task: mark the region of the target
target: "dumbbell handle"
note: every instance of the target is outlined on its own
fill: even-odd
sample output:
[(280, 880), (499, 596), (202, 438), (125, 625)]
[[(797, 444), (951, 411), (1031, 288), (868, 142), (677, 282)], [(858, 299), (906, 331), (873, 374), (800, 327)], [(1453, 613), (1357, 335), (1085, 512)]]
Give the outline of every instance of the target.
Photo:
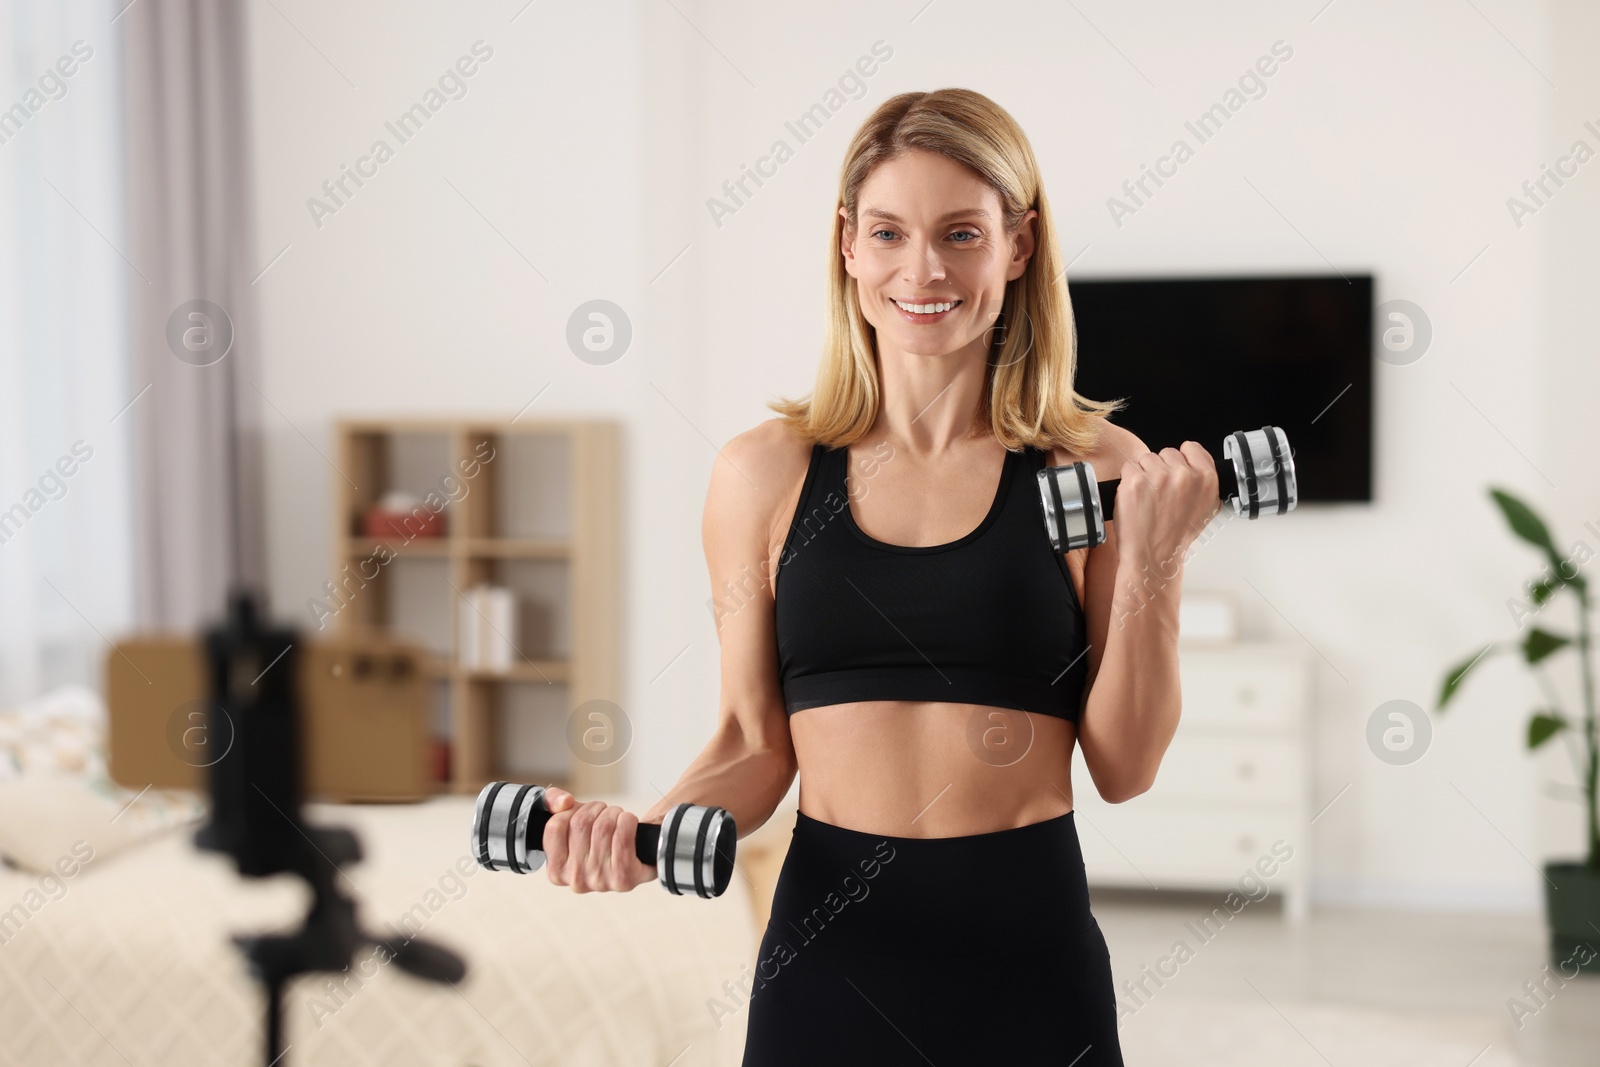
[[(635, 854), (642, 863), (656, 867), (661, 884), (674, 894), (694, 894), (705, 898), (722, 894), (731, 878), (737, 834), (733, 815), (725, 809), (681, 803), (670, 808), (661, 824), (639, 823), (635, 837)], [(472, 829), (472, 851), (484, 868), (527, 874), (544, 864), (543, 834), (552, 815), (542, 786), (492, 781), (480, 792), (475, 808)]]
[[(661, 829), (660, 823), (639, 823), (635, 838), (635, 853), (640, 862), (654, 867), (657, 862)], [(543, 852), (542, 843), (545, 826), (555, 815), (542, 803), (529, 811), (526, 833), (526, 839), (530, 847), (537, 846), (536, 851)]]
[[(1226, 502), (1234, 498), (1248, 499), (1250, 494), (1240, 494), (1237, 475), (1232, 465), (1223, 465), (1217, 469), (1219, 484), (1219, 501)], [(1102, 514), (1105, 519), (1113, 519), (1116, 495), (1122, 479), (1121, 477), (1098, 483)]]

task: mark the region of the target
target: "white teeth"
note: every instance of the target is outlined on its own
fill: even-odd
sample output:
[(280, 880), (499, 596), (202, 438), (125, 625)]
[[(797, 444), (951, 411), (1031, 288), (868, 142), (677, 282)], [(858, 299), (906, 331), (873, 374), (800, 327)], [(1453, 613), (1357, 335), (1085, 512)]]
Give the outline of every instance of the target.
[(952, 309), (959, 302), (946, 302), (931, 304), (909, 304), (895, 299), (896, 305), (907, 312), (925, 314), (939, 313)]

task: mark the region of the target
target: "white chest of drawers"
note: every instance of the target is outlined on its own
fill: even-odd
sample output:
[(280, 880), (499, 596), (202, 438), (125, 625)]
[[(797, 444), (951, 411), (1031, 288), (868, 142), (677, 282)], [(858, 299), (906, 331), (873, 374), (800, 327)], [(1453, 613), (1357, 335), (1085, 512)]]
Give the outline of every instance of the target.
[(1073, 801), (1090, 886), (1236, 891), (1242, 899), (1262, 898), (1262, 886), (1282, 895), (1285, 917), (1296, 924), (1308, 917), (1311, 856), (1310, 652), (1303, 644), (1259, 642), (1215, 648), (1179, 645), (1182, 709), (1179, 726), (1150, 790), (1123, 804), (1108, 804), (1097, 795), (1080, 747), (1074, 752)]

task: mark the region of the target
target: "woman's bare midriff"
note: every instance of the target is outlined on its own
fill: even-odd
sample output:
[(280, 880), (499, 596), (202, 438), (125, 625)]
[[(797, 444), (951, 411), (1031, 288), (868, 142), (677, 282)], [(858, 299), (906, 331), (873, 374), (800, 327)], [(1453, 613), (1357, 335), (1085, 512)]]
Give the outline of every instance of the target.
[(1060, 717), (968, 704), (898, 701), (865, 701), (805, 709), (788, 716), (800, 779), (799, 810), (811, 818), (853, 830), (901, 837), (934, 838), (972, 835), (1033, 824), (1065, 814), (1073, 808), (1070, 768), (1077, 726)]

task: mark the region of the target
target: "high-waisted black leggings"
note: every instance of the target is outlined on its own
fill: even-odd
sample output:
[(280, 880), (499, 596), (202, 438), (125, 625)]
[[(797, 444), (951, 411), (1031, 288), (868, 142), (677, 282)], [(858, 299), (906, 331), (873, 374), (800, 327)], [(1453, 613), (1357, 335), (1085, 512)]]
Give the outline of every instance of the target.
[(771, 917), (758, 952), (750, 1000), (744, 1067), (818, 1067), (1000, 1064), (1122, 1067), (1109, 951), (1090, 909), (1083, 861), (1072, 813), (1022, 827), (955, 838), (903, 838), (844, 829), (800, 813), (777, 884)]

